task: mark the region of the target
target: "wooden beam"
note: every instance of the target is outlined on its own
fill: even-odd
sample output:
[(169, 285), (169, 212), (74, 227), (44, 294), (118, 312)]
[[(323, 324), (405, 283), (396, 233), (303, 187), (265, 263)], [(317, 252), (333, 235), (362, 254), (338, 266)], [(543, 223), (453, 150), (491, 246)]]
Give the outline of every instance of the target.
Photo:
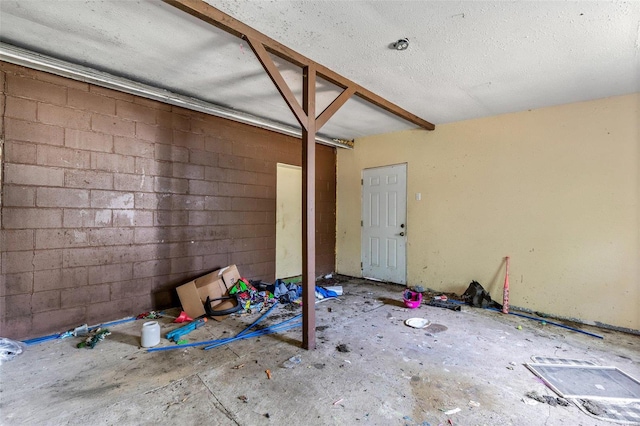
[(282, 76), (279, 70), (265, 49), (261, 41), (254, 39), (249, 36), (245, 36), (245, 37), (253, 51), (281, 95), (296, 118), (302, 127), (306, 128), (308, 120), (303, 110), (292, 91)]
[(314, 66), (317, 75), (342, 88), (355, 88), (355, 95), (399, 117), (427, 130), (434, 130), (435, 126), (431, 123), (413, 114), (333, 71), (317, 63), (230, 16), (201, 0), (162, 0), (185, 12), (238, 37), (245, 37), (261, 42), (266, 50), (300, 67)]
[(316, 122), (316, 131), (318, 131), (344, 104), (355, 92), (355, 87), (348, 87), (317, 117)]
[(303, 107), (309, 123), (302, 131), (302, 167), (303, 173), (302, 214), (303, 286), (303, 348), (310, 350), (315, 348), (316, 344), (315, 323), (315, 283), (316, 279), (315, 266), (316, 251), (315, 226), (315, 214), (316, 210), (315, 203), (316, 154), (315, 150), (316, 146), (315, 140), (316, 134), (315, 122), (316, 72), (314, 65), (303, 67)]

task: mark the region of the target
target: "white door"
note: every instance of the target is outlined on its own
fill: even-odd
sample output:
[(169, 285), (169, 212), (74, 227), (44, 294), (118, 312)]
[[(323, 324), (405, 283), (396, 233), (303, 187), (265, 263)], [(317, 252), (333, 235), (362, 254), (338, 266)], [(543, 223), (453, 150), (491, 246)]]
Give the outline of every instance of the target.
[(302, 273), (302, 168), (295, 166), (277, 163), (276, 214), (276, 278), (287, 278), (303, 274)]
[(407, 168), (406, 164), (396, 165), (363, 170), (362, 227), (362, 269), (364, 277), (401, 284), (406, 284), (406, 236), (407, 231), (406, 220), (406, 176)]

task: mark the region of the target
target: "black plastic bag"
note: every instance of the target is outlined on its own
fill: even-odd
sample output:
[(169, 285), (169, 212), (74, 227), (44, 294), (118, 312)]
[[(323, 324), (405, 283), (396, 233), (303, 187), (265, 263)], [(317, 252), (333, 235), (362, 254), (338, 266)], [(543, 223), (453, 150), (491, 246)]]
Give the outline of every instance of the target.
[(481, 284), (476, 281), (472, 281), (462, 297), (465, 302), (474, 307), (482, 307), (480, 308), (492, 307), (501, 308), (502, 306), (496, 302), (492, 300), (490, 294), (483, 288)]

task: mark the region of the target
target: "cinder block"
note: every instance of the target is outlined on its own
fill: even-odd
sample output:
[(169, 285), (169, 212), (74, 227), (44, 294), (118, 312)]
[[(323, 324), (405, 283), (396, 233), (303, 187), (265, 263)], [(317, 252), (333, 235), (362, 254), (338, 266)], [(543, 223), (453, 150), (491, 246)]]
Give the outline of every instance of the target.
[(79, 288), (87, 285), (88, 281), (87, 267), (80, 267), (78, 268), (69, 268), (49, 270), (39, 271), (34, 271), (34, 291), (44, 291), (56, 289), (73, 288)]
[(190, 256), (192, 257), (173, 258), (170, 260), (171, 264), (171, 269), (172, 273), (179, 273), (186, 272), (197, 271), (202, 269), (202, 256)]
[(135, 122), (124, 120), (118, 117), (98, 114), (93, 114), (91, 121), (91, 128), (98, 132), (120, 136), (134, 137), (135, 133)]
[(31, 121), (36, 121), (36, 115), (37, 103), (31, 100), (9, 96), (7, 96), (5, 100), (5, 116), (22, 120)]
[(55, 125), (67, 128), (80, 129), (89, 129), (90, 125), (91, 115), (90, 113), (82, 110), (41, 103), (39, 103), (37, 113), (38, 121), (47, 124)]
[(37, 190), (36, 206), (41, 207), (67, 207), (74, 208), (89, 207), (89, 190), (62, 188), (46, 188), (40, 187)]
[(171, 163), (161, 162), (156, 161), (147, 158), (135, 157), (135, 168), (134, 173), (146, 176), (152, 176), (161, 175), (170, 176), (170, 171), (172, 167)]
[(18, 317), (23, 316), (31, 312), (31, 294), (20, 294), (18, 295), (10, 295), (4, 297), (6, 312), (5, 310), (4, 316), (7, 318)]
[(45, 312), (61, 308), (60, 307), (60, 290), (50, 290), (52, 291), (37, 292), (32, 295), (31, 305), (33, 313)]
[(198, 134), (189, 132), (185, 132), (177, 130), (174, 130), (173, 137), (173, 144), (177, 146), (182, 146), (194, 150), (204, 150), (204, 137), (202, 134)]
[(132, 157), (124, 156), (116, 154), (102, 153), (93, 153), (91, 157), (91, 169), (97, 170), (101, 170), (118, 173), (134, 173), (134, 158)]
[(148, 278), (143, 278), (130, 281), (126, 281), (124, 280), (111, 283), (111, 295), (112, 299), (135, 298), (136, 296), (149, 295), (152, 290), (152, 280)]
[(47, 229), (36, 229), (36, 249), (49, 249), (69, 247), (79, 247), (88, 246), (89, 244), (88, 231), (81, 229), (57, 229), (53, 230)]
[(8, 274), (27, 272), (30, 272), (34, 270), (33, 263), (34, 255), (34, 251), (8, 251), (2, 253), (2, 269), (3, 273)]
[(42, 101), (58, 105), (63, 105), (66, 103), (67, 93), (66, 87), (16, 75), (8, 74), (6, 77), (7, 93), (19, 97)]
[(4, 121), (5, 123), (5, 139), (9, 140), (29, 142), (35, 142), (43, 144), (62, 146), (64, 142), (64, 129), (61, 127), (27, 121), (18, 120), (6, 117)]
[(86, 151), (51, 146), (39, 145), (37, 151), (37, 164), (42, 165), (56, 167), (87, 169), (90, 169), (90, 153)]
[(214, 195), (218, 194), (218, 183), (216, 182), (200, 180), (189, 180), (189, 194), (198, 195)]
[(127, 245), (133, 244), (134, 240), (134, 233), (133, 229), (125, 228), (97, 228), (88, 230), (90, 246), (104, 246)]
[(154, 158), (154, 144), (140, 140), (141, 139), (127, 138), (118, 136), (114, 138), (114, 149), (115, 153), (130, 156), (150, 158)]
[(81, 306), (86, 306), (91, 310), (91, 305), (95, 303), (106, 302), (110, 300), (110, 288), (109, 284), (104, 284), (100, 285), (92, 285), (79, 288), (67, 289), (61, 291), (61, 306), (63, 309)]
[(5, 274), (5, 286), (0, 286), (0, 296), (23, 294), (29, 294), (33, 292), (33, 272), (22, 272), (24, 273), (10, 274)]
[(12, 184), (46, 186), (63, 186), (64, 180), (64, 171), (60, 169), (56, 169), (47, 167), (28, 165), (15, 164), (7, 163), (5, 166), (5, 171), (4, 175), (5, 183)]
[(205, 207), (204, 205), (205, 210), (212, 210), (219, 211), (232, 210), (232, 197), (210, 196), (206, 196), (205, 199)]
[(113, 213), (114, 226), (153, 226), (153, 211), (133, 210), (114, 210)]
[(216, 167), (218, 162), (218, 154), (214, 152), (210, 152), (199, 150), (190, 151), (189, 160), (189, 164), (201, 165), (211, 167)]
[(139, 175), (131, 174), (116, 174), (114, 177), (114, 189), (124, 191), (151, 192), (153, 191), (154, 180), (152, 176)]
[(129, 262), (124, 264), (113, 264), (107, 265), (91, 266), (88, 268), (89, 278), (89, 284), (95, 284), (108, 283), (120, 281), (124, 281), (132, 279), (133, 273), (133, 265)]
[(30, 143), (23, 143), (12, 141), (5, 141), (5, 164), (8, 163), (36, 164), (37, 160), (36, 156), (37, 154), (37, 145)]
[(154, 191), (162, 193), (181, 193), (183, 194), (188, 192), (188, 180), (184, 179), (180, 179), (163, 177), (154, 177)]
[(232, 155), (220, 154), (218, 158), (218, 167), (228, 169), (245, 170), (245, 158)]
[(203, 166), (188, 164), (178, 163), (174, 163), (172, 169), (173, 177), (177, 178), (196, 179), (204, 179), (204, 175), (205, 175)]
[(46, 270), (51, 269), (57, 269), (62, 268), (62, 250), (37, 250), (34, 254), (33, 263), (33, 267), (34, 271)]
[(181, 162), (185, 163), (189, 162), (189, 151), (187, 148), (169, 145), (159, 143), (155, 145), (155, 159), (159, 160), (177, 162)]
[(187, 211), (157, 210), (159, 211), (154, 212), (154, 226), (172, 226), (189, 225), (189, 212)]
[(188, 224), (192, 226), (213, 225), (218, 225), (218, 216), (219, 212), (213, 211), (189, 211)]
[(141, 278), (157, 276), (166, 275), (170, 274), (171, 270), (171, 264), (169, 260), (163, 259), (155, 259), (157, 260), (152, 260), (134, 263), (133, 268), (133, 278)]
[(135, 209), (143, 209), (154, 210), (158, 208), (159, 198), (169, 194), (163, 194), (165, 195), (160, 194), (150, 193), (135, 193), (134, 198), (134, 203)]
[(233, 153), (233, 144), (231, 141), (219, 138), (220, 137), (206, 135), (205, 140), (205, 151), (229, 155)]
[(234, 183), (228, 183), (220, 182), (218, 185), (218, 195), (222, 196), (237, 197), (251, 197), (251, 195), (245, 193), (245, 185)]
[[(64, 186), (70, 188), (99, 189), (113, 189), (113, 183), (114, 175), (110, 173), (84, 170), (65, 170)], [(116, 178), (119, 175), (115, 175)]]
[(105, 152), (109, 153), (113, 152), (113, 138), (111, 135), (89, 131), (78, 130), (74, 129), (65, 129), (65, 146), (71, 148), (93, 151)]
[(160, 210), (203, 210), (205, 202), (204, 201), (205, 197), (197, 195), (169, 194), (163, 194), (159, 199), (157, 208)]
[(91, 207), (96, 208), (126, 209), (134, 208), (134, 197), (132, 193), (113, 191), (91, 190)]
[(3, 230), (0, 234), (0, 243), (4, 250), (9, 251), (32, 250), (34, 249), (34, 230)]
[[(173, 144), (173, 131), (170, 124), (168, 125), (159, 119), (158, 125), (151, 125), (137, 121), (135, 128), (136, 138), (152, 142), (164, 144)], [(159, 116), (163, 114), (162, 110), (157, 112)]]
[(134, 244), (149, 244), (160, 243), (164, 242), (167, 237), (164, 229), (155, 227), (153, 228), (136, 228), (134, 231)]
[(5, 185), (4, 190), (4, 196), (2, 200), (2, 204), (7, 207), (35, 207), (35, 188), (27, 186)]
[(156, 124), (156, 110), (137, 103), (134, 103), (121, 100), (116, 100), (116, 115), (124, 119), (151, 124)]
[(7, 207), (3, 209), (3, 219), (4, 229), (24, 229), (47, 228), (62, 228), (62, 209), (56, 209), (21, 208), (13, 208)]
[(109, 227), (113, 225), (112, 218), (112, 211), (108, 209), (64, 209), (63, 214), (63, 226), (66, 228), (76, 228), (99, 227)]
[(63, 268), (74, 268), (84, 266), (88, 266), (112, 263), (114, 259), (114, 253), (103, 248), (72, 248), (63, 250)]
[(100, 95), (95, 93), (82, 90), (69, 89), (67, 103), (69, 106), (87, 111), (108, 115), (115, 115), (115, 99)]

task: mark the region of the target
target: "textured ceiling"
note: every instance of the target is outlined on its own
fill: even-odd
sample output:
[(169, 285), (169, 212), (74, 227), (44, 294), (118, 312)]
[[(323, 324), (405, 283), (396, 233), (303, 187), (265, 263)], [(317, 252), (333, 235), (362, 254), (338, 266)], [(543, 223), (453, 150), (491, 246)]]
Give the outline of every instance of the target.
[[(640, 2), (503, 2), (357, 1), (207, 0), (212, 5), (428, 121), (438, 124), (640, 91)], [(87, 1), (41, 0), (19, 1), (0, 0), (0, 41), (149, 84), (292, 125), (298, 125), (246, 43), (159, 1)], [(329, 137), (351, 138), (415, 127), (357, 99), (351, 99), (321, 130)], [(277, 63), (297, 94), (301, 93), (300, 70), (277, 59)], [(327, 82), (319, 82), (318, 109), (326, 105), (340, 92)], [(390, 43), (406, 36), (411, 44), (405, 52), (389, 49)]]

